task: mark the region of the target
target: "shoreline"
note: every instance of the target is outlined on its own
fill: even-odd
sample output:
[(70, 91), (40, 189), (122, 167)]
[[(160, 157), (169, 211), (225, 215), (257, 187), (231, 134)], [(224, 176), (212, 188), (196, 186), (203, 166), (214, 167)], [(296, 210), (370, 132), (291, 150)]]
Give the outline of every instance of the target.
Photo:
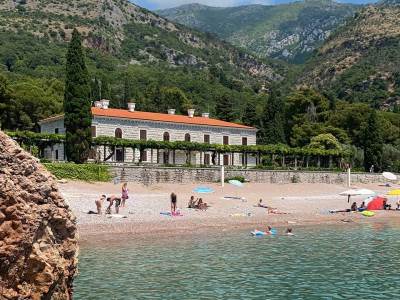
[(299, 221), (281, 220), (249, 219), (234, 222), (229, 220), (221, 220), (217, 222), (210, 220), (209, 224), (204, 224), (199, 228), (193, 229), (193, 222), (187, 221), (178, 221), (173, 224), (167, 221), (165, 222), (128, 223), (120, 224), (118, 226), (107, 224), (96, 225), (88, 224), (78, 226), (79, 236), (79, 242), (84, 245), (88, 245), (108, 243), (117, 244), (132, 238), (142, 240), (165, 238), (173, 238), (192, 235), (196, 236), (206, 234), (212, 234), (247, 230), (249, 232), (255, 229), (263, 230), (268, 224), (283, 233), (286, 228), (291, 227), (296, 232), (298, 228), (334, 226), (358, 226), (382, 224), (396, 225), (400, 225), (400, 212), (392, 211), (385, 211), (380, 213), (379, 212), (373, 217), (365, 217), (358, 213), (347, 213), (333, 214), (323, 218), (303, 218)]
[[(296, 233), (296, 227), (307, 226), (344, 225), (400, 221), (400, 211), (377, 211), (375, 217), (365, 217), (358, 213), (339, 213), (331, 214), (328, 210), (349, 208), (353, 200), (359, 204), (367, 197), (353, 197), (349, 204), (346, 197), (337, 195), (348, 188), (341, 185), (331, 184), (267, 184), (247, 183), (242, 189), (229, 185), (222, 187), (217, 184), (206, 184), (215, 191), (211, 194), (196, 194), (192, 191), (198, 184), (164, 184), (148, 186), (132, 183), (127, 183), (130, 193), (126, 208), (120, 208), (120, 214), (127, 218), (113, 218), (103, 215), (88, 215), (87, 210), (95, 210), (94, 202), (101, 194), (112, 195), (119, 195), (121, 186), (110, 183), (88, 183), (72, 181), (60, 185), (60, 190), (77, 218), (77, 224), (81, 243), (118, 241), (123, 240), (125, 236), (138, 238), (149, 237), (169, 237), (194, 234), (205, 232), (224, 232), (240, 229), (251, 230), (255, 229), (264, 230), (268, 225), (284, 229), (291, 226)], [(201, 211), (186, 208), (187, 202), (191, 195), (202, 198), (211, 206), (207, 211)], [(178, 208), (184, 216), (176, 217), (165, 216), (160, 213), (170, 211), (169, 195), (173, 190), (178, 196)], [(373, 184), (364, 184), (356, 187), (373, 189), (377, 194), (384, 195), (388, 192), (388, 188)], [(268, 214), (267, 209), (256, 206), (261, 197), (264, 204), (277, 209), (282, 214)], [(242, 197), (246, 200), (227, 199), (226, 196)], [(389, 198), (389, 202), (394, 206), (396, 198)]]

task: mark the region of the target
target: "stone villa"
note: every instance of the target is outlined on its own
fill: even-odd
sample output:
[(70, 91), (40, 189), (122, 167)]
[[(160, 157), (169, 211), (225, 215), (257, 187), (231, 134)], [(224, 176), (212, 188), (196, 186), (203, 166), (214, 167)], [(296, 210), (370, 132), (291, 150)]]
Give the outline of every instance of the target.
[[(255, 145), (257, 128), (210, 118), (208, 113), (203, 113), (201, 117), (194, 116), (195, 111), (189, 108), (188, 115), (176, 115), (174, 109), (169, 109), (167, 113), (158, 113), (135, 111), (135, 103), (129, 103), (127, 109), (117, 109), (109, 108), (109, 100), (96, 101), (92, 111), (92, 137), (105, 136), (137, 140), (171, 141), (185, 141), (215, 144), (240, 145)], [(167, 150), (161, 150), (154, 154), (152, 150), (142, 151), (125, 148), (117, 148), (112, 151), (106, 147), (97, 147), (92, 157), (101, 160), (107, 159), (111, 162), (135, 162), (169, 164), (185, 164), (187, 159), (184, 151), (177, 151), (173, 153)], [(240, 166), (244, 164), (244, 159), (240, 153), (222, 155), (216, 159), (209, 153), (193, 153), (190, 163), (196, 165), (208, 165), (219, 164)], [(65, 134), (64, 115), (58, 115), (40, 121), (41, 133), (56, 133)], [(59, 144), (45, 150), (45, 158), (52, 160), (65, 160), (64, 149), (63, 145)], [(256, 160), (252, 157), (248, 157), (247, 165), (254, 165)]]

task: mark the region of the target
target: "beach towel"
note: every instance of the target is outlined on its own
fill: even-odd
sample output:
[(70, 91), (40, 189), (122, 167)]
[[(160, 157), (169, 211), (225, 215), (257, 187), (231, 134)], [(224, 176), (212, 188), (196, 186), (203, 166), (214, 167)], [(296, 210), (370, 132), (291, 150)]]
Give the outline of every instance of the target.
[(109, 218), (127, 218), (127, 216), (119, 214), (110, 214), (106, 216)]
[(177, 212), (173, 214), (170, 212), (160, 212), (160, 215), (162, 215), (174, 217), (182, 216), (184, 215), (180, 213), (182, 212)]

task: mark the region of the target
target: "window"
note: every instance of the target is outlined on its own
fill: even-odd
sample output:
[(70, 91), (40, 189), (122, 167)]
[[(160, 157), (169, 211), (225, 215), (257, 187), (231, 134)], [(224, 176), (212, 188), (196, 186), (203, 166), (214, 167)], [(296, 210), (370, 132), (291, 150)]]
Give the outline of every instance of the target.
[(55, 128), (55, 134), (58, 134), (59, 132), (59, 128)]
[(55, 150), (55, 159), (58, 160), (59, 158), (59, 151), (57, 150)]
[(170, 136), (168, 132), (164, 132), (163, 137), (163, 141), (168, 141), (166, 142), (170, 141)]
[(223, 155), (223, 165), (229, 165), (229, 155)]
[(223, 144), (225, 145), (229, 145), (229, 136), (223, 136)]
[(118, 127), (115, 131), (115, 138), (122, 138), (122, 130), (119, 128)]
[(206, 144), (210, 144), (210, 135), (206, 134), (204, 136), (204, 143)]
[(140, 152), (140, 161), (145, 162), (147, 161), (147, 151), (144, 150)]
[(145, 130), (140, 130), (140, 140), (142, 140), (146, 141), (147, 139), (147, 131)]
[(189, 133), (186, 133), (185, 136), (184, 141), (186, 142), (190, 142), (191, 141), (191, 137)]
[(242, 145), (247, 146), (248, 144), (247, 137), (242, 137)]
[(96, 137), (96, 126), (91, 126), (91, 135), (92, 137)]

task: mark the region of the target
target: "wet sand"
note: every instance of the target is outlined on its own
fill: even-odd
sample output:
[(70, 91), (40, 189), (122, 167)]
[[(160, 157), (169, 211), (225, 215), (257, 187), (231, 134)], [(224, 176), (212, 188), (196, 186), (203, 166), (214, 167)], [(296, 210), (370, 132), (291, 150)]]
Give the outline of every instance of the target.
[[(268, 225), (279, 227), (291, 227), (324, 224), (351, 224), (400, 220), (400, 211), (378, 211), (374, 217), (368, 218), (363, 216), (359, 213), (343, 213), (331, 214), (328, 210), (349, 208), (351, 204), (347, 204), (347, 197), (337, 195), (348, 188), (344, 186), (331, 184), (265, 184), (247, 183), (241, 188), (227, 184), (224, 188), (217, 184), (204, 185), (213, 188), (215, 192), (211, 194), (197, 194), (192, 191), (199, 184), (163, 184), (147, 186), (131, 183), (127, 183), (130, 192), (126, 207), (120, 209), (120, 213), (128, 218), (111, 218), (106, 215), (88, 215), (87, 210), (97, 210), (94, 201), (99, 198), (101, 194), (121, 196), (121, 184), (115, 185), (111, 183), (86, 183), (73, 181), (59, 185), (61, 191), (77, 218), (81, 241), (106, 241), (119, 240), (125, 236), (141, 236), (152, 237), (199, 233), (211, 230), (223, 231), (241, 229), (264, 229)], [(159, 212), (168, 212), (170, 208), (169, 194), (173, 191), (178, 195), (178, 208), (184, 216), (174, 217), (162, 215)], [(201, 198), (211, 206), (206, 212), (187, 208), (187, 204), (191, 195)], [(358, 184), (355, 188), (367, 188), (383, 195), (391, 189), (377, 184)], [(285, 214), (268, 214), (267, 209), (256, 206), (261, 197), (264, 204), (273, 207)], [(359, 205), (366, 196), (351, 198)], [(396, 197), (391, 197), (388, 201), (395, 207)], [(225, 199), (223, 196), (240, 197), (245, 199)], [(109, 204), (105, 201), (104, 206)]]

